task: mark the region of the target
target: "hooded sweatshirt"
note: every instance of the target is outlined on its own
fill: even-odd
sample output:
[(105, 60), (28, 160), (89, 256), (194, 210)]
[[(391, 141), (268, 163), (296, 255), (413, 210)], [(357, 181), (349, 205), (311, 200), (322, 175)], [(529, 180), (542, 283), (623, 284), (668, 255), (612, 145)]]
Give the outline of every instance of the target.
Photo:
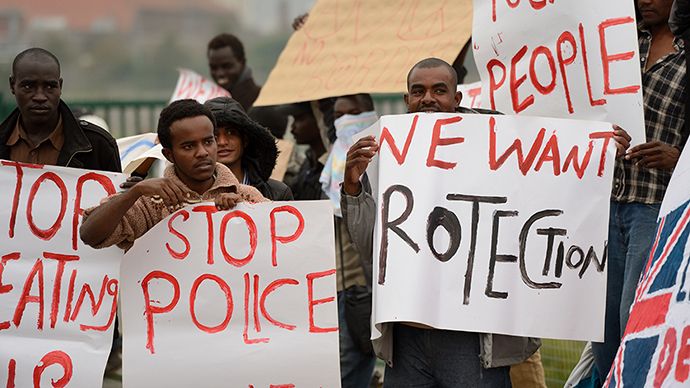
[(241, 165), (248, 179), (250, 185), (258, 189), (263, 196), (274, 201), (292, 200), (293, 196), (291, 191), (284, 183), (270, 178), (272, 172), (275, 165), (278, 154), (275, 137), (268, 130), (252, 120), (238, 102), (228, 97), (217, 97), (204, 103), (212, 112), (216, 120), (218, 127), (232, 127), (242, 132), (248, 138), (248, 144), (244, 147), (241, 160)]

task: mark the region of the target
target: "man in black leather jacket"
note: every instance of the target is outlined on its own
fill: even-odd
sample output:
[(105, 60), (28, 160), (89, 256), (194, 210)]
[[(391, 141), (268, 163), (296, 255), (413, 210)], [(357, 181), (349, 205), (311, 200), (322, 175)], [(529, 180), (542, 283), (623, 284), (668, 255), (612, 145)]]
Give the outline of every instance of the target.
[(54, 165), (96, 170), (120, 172), (121, 166), (117, 144), (109, 133), (96, 125), (76, 119), (68, 107), (61, 99), (62, 80), (60, 76), (60, 67), (58, 59), (48, 51), (38, 48), (30, 48), (21, 53), (14, 59), (10, 81), (10, 89), (17, 101), (18, 106), (0, 125), (0, 159), (36, 164)]

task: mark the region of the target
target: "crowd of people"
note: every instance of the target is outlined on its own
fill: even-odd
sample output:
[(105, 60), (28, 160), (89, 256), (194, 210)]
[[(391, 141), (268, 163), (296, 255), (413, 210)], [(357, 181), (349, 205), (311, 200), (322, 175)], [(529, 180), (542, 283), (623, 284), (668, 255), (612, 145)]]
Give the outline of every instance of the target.
[[(252, 107), (261, 89), (254, 81), (241, 43), (234, 35), (222, 34), (209, 41), (207, 53), (211, 78), (233, 95), (205, 101), (183, 100), (172, 102), (160, 114), (157, 131), (168, 165), (162, 178), (131, 178), (121, 192), (106, 198), (99, 206), (85, 210), (80, 235), (83, 242), (95, 248), (117, 245), (125, 250), (156, 224), (181, 207), (203, 201), (214, 201), (218, 209), (230, 209), (243, 200), (253, 202), (330, 199), (333, 209), (342, 387), (369, 388), (377, 356), (385, 362), (384, 387), (546, 387), (539, 355), (540, 339), (436, 329), (413, 323), (384, 323), (381, 337), (371, 342), (367, 320), (351, 316), (352, 302), (364, 300), (364, 308), (371, 308), (371, 271), (373, 234), (376, 206), (367, 186), (366, 168), (380, 146), (374, 137), (365, 137), (352, 144), (351, 137), (378, 120), (371, 95), (355, 94), (273, 107)], [(637, 0), (639, 15), (638, 33), (647, 142), (629, 148), (630, 136), (614, 125), (617, 154), (610, 211), (605, 332), (605, 342), (592, 344), (596, 370), (590, 386), (601, 386), (605, 381), (625, 329), (636, 286), (653, 241), (659, 207), (670, 178), (688, 136), (687, 50), (690, 13), (689, 0)], [(118, 172), (122, 170), (116, 142), (108, 132), (90, 122), (78, 120), (61, 98), (63, 82), (57, 57), (42, 48), (30, 48), (15, 56), (9, 86), (18, 106), (0, 125), (0, 158), (19, 162)], [(451, 65), (437, 58), (426, 58), (412, 67), (408, 74), (404, 100), (409, 112), (458, 112), (466, 114), (499, 114), (461, 107), (462, 94), (457, 91), (459, 61)], [(284, 134), (288, 116), (292, 117), (291, 133), (297, 144), (308, 145), (307, 156), (288, 182), (270, 179), (278, 154), (275, 140)], [(305, 22), (306, 15), (295, 20), (296, 30)]]

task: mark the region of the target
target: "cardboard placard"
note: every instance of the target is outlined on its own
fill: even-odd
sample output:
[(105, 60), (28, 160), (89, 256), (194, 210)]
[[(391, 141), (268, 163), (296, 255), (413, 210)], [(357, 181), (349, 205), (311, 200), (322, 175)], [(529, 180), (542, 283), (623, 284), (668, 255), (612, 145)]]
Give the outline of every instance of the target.
[(472, 0), (431, 0), (427, 1), (409, 0), (319, 0), (312, 9), (306, 24), (292, 35), (254, 105), (272, 105), (302, 101), (316, 100), (321, 98), (359, 93), (394, 93), (407, 91), (406, 80), (407, 74), (414, 64), (427, 57), (438, 57), (452, 64), (470, 36), (472, 25)]

